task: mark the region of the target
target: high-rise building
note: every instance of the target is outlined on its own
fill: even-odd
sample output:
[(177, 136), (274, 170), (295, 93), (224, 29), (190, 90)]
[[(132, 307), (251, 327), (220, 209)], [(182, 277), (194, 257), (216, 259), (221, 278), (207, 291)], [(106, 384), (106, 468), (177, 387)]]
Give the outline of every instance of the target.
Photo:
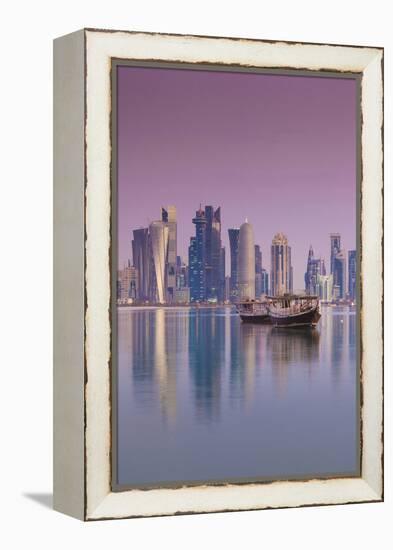
[(206, 281), (206, 294), (208, 299), (213, 300), (219, 300), (222, 293), (221, 285), (222, 286), (221, 276), (222, 270), (221, 263), (222, 259), (221, 252), (221, 209), (220, 207), (215, 210), (213, 206), (207, 204), (205, 207), (206, 226), (205, 233), (205, 259)]
[(184, 287), (188, 287), (189, 284), (188, 279), (188, 267), (182, 260), (180, 256), (177, 256), (176, 273), (176, 288), (179, 289)]
[(318, 294), (318, 287), (317, 289), (319, 275), (326, 275), (325, 263), (324, 260), (314, 257), (314, 252), (311, 244), (310, 247), (307, 262), (307, 269), (304, 276), (305, 282), (305, 289), (307, 294)]
[(176, 271), (177, 249), (177, 227), (176, 206), (170, 206), (161, 209), (162, 220), (168, 228), (168, 249), (166, 267), (166, 301), (170, 303), (174, 301), (174, 291), (176, 287)]
[(149, 229), (151, 245), (153, 270), (155, 281), (155, 300), (159, 303), (166, 303), (166, 290), (167, 286), (166, 281), (166, 270), (168, 249), (169, 231), (168, 226), (163, 221), (155, 221), (150, 224)]
[(267, 270), (263, 269), (262, 270), (262, 277), (261, 294), (269, 295), (269, 276)]
[(207, 222), (205, 214), (201, 207), (200, 207), (192, 221), (195, 225), (196, 231), (196, 235), (190, 239), (189, 254), (189, 273), (190, 295), (190, 300), (193, 302), (201, 302), (206, 301), (207, 296), (206, 287), (206, 230)]
[(262, 293), (262, 253), (259, 245), (255, 245), (255, 297), (258, 299)]
[(239, 236), (238, 272), (239, 282), (239, 296), (240, 300), (255, 299), (255, 256), (254, 237), (252, 225), (246, 221), (246, 222), (241, 225)]
[(186, 304), (190, 302), (190, 291), (189, 287), (180, 287), (182, 288), (177, 288), (175, 289), (174, 298), (175, 303), (182, 304)]
[(319, 297), (322, 302), (331, 302), (333, 298), (333, 274), (328, 275), (324, 275), (318, 275), (317, 282), (317, 293)]
[(349, 250), (348, 253), (348, 291), (349, 297), (352, 301), (356, 300), (356, 287), (357, 259), (356, 250)]
[(225, 299), (225, 278), (226, 254), (225, 247), (221, 247), (220, 254), (219, 280), (219, 284), (218, 301), (222, 303)]
[(346, 264), (346, 256), (344, 251), (341, 250), (335, 254), (334, 262), (333, 285), (339, 289), (338, 294), (338, 299), (345, 299), (347, 286), (346, 281), (347, 269)]
[(133, 265), (136, 269), (138, 273), (138, 290), (137, 299), (144, 302), (150, 298), (150, 280), (151, 258), (150, 237), (148, 228), (141, 228), (133, 231), (132, 249), (133, 259)]
[(230, 300), (233, 302), (237, 301), (239, 288), (238, 287), (239, 280), (238, 279), (238, 265), (239, 243), (239, 239), (240, 229), (236, 228), (229, 228), (228, 231), (230, 246), (230, 285), (231, 283), (230, 292)]
[(330, 234), (330, 246), (331, 250), (330, 261), (330, 273), (334, 275), (334, 270), (335, 258), (336, 254), (340, 251), (341, 247), (341, 235), (338, 233), (334, 233)]
[(138, 273), (135, 267), (128, 262), (128, 265), (118, 272), (118, 297), (122, 300), (131, 300), (133, 301), (138, 299)]
[(225, 279), (225, 291), (224, 298), (225, 302), (229, 302), (230, 300), (230, 293), (231, 285), (230, 276), (226, 276)]
[(293, 271), (291, 263), (291, 248), (288, 244), (288, 238), (282, 233), (277, 233), (272, 240), (271, 251), (271, 268), (270, 291), (273, 296), (280, 295), (293, 292)]
[(333, 276), (333, 299), (338, 300), (345, 299), (347, 290), (347, 272), (345, 251), (341, 247), (341, 237), (339, 233), (334, 233), (330, 235), (331, 249), (331, 273)]

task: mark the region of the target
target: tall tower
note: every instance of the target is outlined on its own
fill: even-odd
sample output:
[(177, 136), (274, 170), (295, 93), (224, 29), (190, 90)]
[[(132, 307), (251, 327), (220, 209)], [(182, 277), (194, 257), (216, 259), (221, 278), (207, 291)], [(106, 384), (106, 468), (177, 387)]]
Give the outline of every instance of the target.
[(293, 290), (293, 271), (291, 263), (291, 248), (288, 244), (288, 238), (282, 233), (277, 233), (272, 240), (271, 251), (271, 271), (270, 290), (272, 295), (281, 295), (287, 293), (291, 293)]
[(150, 290), (150, 237), (148, 228), (141, 228), (133, 231), (132, 249), (133, 261), (133, 265), (138, 273), (138, 286), (137, 299), (144, 301), (149, 300)]
[(225, 295), (226, 273), (225, 269), (226, 263), (226, 254), (225, 247), (221, 247), (220, 254), (219, 278), (219, 282), (218, 301), (222, 303), (225, 299)]
[(255, 245), (255, 295), (257, 299), (259, 298), (262, 293), (262, 288), (263, 284), (262, 277), (262, 253), (259, 245)]
[(228, 231), (230, 246), (230, 301), (236, 301), (238, 294), (238, 265), (239, 243), (239, 239), (240, 229), (236, 228), (229, 228)]
[(334, 262), (334, 266), (333, 281), (334, 287), (336, 287), (338, 291), (338, 295), (337, 297), (341, 299), (345, 299), (347, 285), (346, 282), (346, 274), (347, 276), (346, 270), (347, 266), (346, 265), (346, 256), (344, 251), (340, 250), (335, 256)]
[(262, 272), (262, 282), (261, 293), (266, 295), (269, 294), (269, 276), (267, 270), (266, 271), (263, 267)]
[(311, 244), (310, 246), (307, 262), (307, 269), (304, 276), (305, 284), (305, 289), (307, 294), (318, 294), (318, 279), (320, 275), (326, 275), (324, 260), (320, 259), (314, 257), (314, 252)]
[(312, 293), (310, 292), (311, 280), (312, 264), (314, 260), (314, 254), (313, 250), (312, 245), (310, 245), (307, 262), (307, 266), (306, 271), (304, 276), (305, 284), (305, 289), (307, 293)]
[[(341, 235), (338, 233), (331, 233), (330, 236), (331, 253), (330, 260), (330, 274), (334, 274), (335, 261), (335, 257), (337, 253), (341, 250)], [(336, 282), (333, 283), (336, 284)]]
[(238, 264), (239, 284), (239, 298), (242, 300), (251, 299), (255, 299), (255, 256), (254, 237), (252, 225), (246, 222), (241, 225), (239, 235), (239, 260)]
[(150, 224), (149, 230), (150, 234), (152, 255), (154, 276), (155, 276), (156, 290), (156, 299), (158, 303), (166, 303), (166, 268), (168, 249), (169, 230), (166, 224), (161, 221), (155, 221)]
[(357, 263), (356, 250), (349, 250), (348, 253), (348, 293), (351, 300), (356, 300), (356, 283)]
[(168, 228), (168, 250), (166, 266), (166, 298), (169, 303), (173, 302), (176, 285), (176, 272), (177, 250), (177, 229), (176, 206), (169, 206), (166, 208), (161, 208), (162, 220)]
[(207, 298), (220, 300), (221, 260), (221, 209), (219, 206), (215, 211), (213, 206), (206, 205), (205, 208), (206, 226), (205, 235), (205, 258), (206, 280), (206, 290)]
[(195, 225), (196, 231), (195, 237), (191, 237), (189, 251), (189, 268), (190, 290), (190, 298), (192, 302), (198, 302), (205, 301), (207, 297), (206, 288), (206, 271), (205, 267), (206, 259), (206, 230), (207, 222), (205, 214), (201, 207), (200, 207), (192, 221)]

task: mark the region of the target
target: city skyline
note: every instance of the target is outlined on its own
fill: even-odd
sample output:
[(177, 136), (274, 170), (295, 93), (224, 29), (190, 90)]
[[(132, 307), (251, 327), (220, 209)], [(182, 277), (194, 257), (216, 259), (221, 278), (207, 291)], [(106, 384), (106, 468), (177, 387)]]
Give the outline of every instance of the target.
[[(228, 228), (228, 237), (230, 241), (229, 254), (222, 245), (222, 221), (221, 206), (200, 205), (192, 219), (195, 234), (189, 236), (188, 258), (182, 258), (177, 251), (177, 209), (175, 205), (161, 207), (161, 219), (152, 221), (147, 228), (133, 229), (131, 242), (132, 256), (118, 273), (118, 298), (123, 299), (128, 297), (140, 302), (163, 303), (214, 302), (220, 303), (259, 299), (262, 294), (279, 295), (298, 291), (319, 295), (324, 301), (356, 299), (356, 249), (347, 251), (343, 248), (340, 233), (330, 233), (330, 275), (327, 271), (325, 260), (315, 256), (312, 243), (309, 248), (304, 275), (304, 286), (298, 289), (293, 288), (294, 274), (290, 239), (284, 233), (275, 233), (271, 241), (270, 254), (263, 250), (255, 240), (253, 226), (247, 220), (238, 228)], [(225, 268), (225, 257), (229, 255), (230, 269)], [(125, 283), (128, 290), (123, 289)]]
[[(255, 243), (260, 245), (263, 255), (269, 254), (272, 236), (278, 231), (288, 235), (293, 252), (294, 289), (304, 287), (304, 260), (312, 243), (316, 257), (324, 258), (327, 266), (330, 258), (329, 241), (324, 237), (334, 231), (341, 233), (346, 251), (356, 248), (356, 84), (354, 80), (344, 79), (199, 71), (121, 67), (119, 71), (118, 126), (118, 244), (119, 267), (125, 265), (130, 257), (130, 229), (149, 226), (152, 221), (159, 219), (161, 205), (176, 204), (178, 212), (178, 253), (185, 261), (188, 252), (189, 238), (193, 233), (192, 220), (196, 204), (212, 204), (223, 209), (222, 240), (226, 250), (226, 274), (230, 272), (228, 228), (238, 228), (247, 218), (254, 228)], [(151, 208), (152, 196), (158, 208)]]

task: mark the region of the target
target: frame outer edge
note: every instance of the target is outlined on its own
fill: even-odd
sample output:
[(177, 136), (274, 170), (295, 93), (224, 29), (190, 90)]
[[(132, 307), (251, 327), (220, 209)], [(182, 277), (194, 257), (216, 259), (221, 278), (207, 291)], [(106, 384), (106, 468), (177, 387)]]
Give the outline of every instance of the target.
[[(217, 501), (213, 494), (220, 492), (218, 488), (200, 487), (194, 489), (188, 488), (179, 489), (176, 502), (168, 506), (165, 498), (174, 496), (173, 492), (160, 489), (155, 492), (128, 491), (116, 494), (108, 491), (108, 472), (101, 471), (108, 456), (108, 438), (105, 432), (108, 421), (102, 408), (94, 419), (89, 417), (95, 409), (91, 399), (94, 395), (95, 405), (103, 405), (106, 400), (107, 373), (103, 358), (108, 353), (106, 342), (100, 350), (105, 352), (97, 362), (96, 350), (89, 349), (88, 370), (94, 380), (89, 380), (86, 405), (87, 417), (87, 456), (88, 474), (86, 484), (88, 504), (85, 519), (101, 519), (163, 515), (225, 511), (224, 499)], [(226, 508), (230, 510), (292, 507), (308, 505), (339, 504), (380, 501), (383, 493), (383, 471), (380, 453), (383, 449), (381, 434), (383, 426), (380, 403), (382, 399), (382, 357), (379, 352), (383, 341), (379, 332), (381, 319), (380, 316), (371, 328), (371, 333), (378, 338), (378, 352), (375, 366), (370, 367), (367, 360), (367, 384), (372, 383), (365, 399), (365, 410), (371, 410), (373, 417), (367, 426), (365, 444), (367, 457), (364, 463), (364, 473), (361, 478), (340, 480), (336, 487), (336, 480), (328, 480), (321, 485), (316, 481), (304, 482), (304, 488), (314, 486), (328, 489), (298, 501), (286, 498), (289, 504), (281, 503), (281, 498), (272, 503), (270, 497), (266, 500), (258, 498), (257, 506), (234, 508), (230, 505)], [(180, 37), (142, 33), (130, 34), (114, 31), (110, 33), (86, 29), (87, 40), (88, 72), (94, 75), (91, 83), (93, 87), (101, 86), (100, 78), (108, 79), (110, 61), (111, 57), (131, 58), (130, 52), (134, 51), (135, 59), (142, 59), (142, 52), (160, 52), (160, 57), (149, 56), (149, 60), (166, 60), (176, 62), (180, 60), (174, 56), (187, 41), (188, 49), (184, 47), (184, 61), (197, 63), (203, 61), (198, 49), (198, 56), (190, 50), (192, 37)], [(370, 73), (369, 69), (381, 60), (382, 52), (381, 48), (340, 46), (303, 45), (300, 43), (290, 46), (291, 54), (290, 67), (294, 69), (302, 68), (294, 60), (295, 49), (303, 52), (307, 61), (312, 66), (310, 70), (321, 70), (321, 66), (328, 70), (346, 71)], [(91, 191), (91, 181), (87, 188), (87, 228), (92, 231), (92, 237), (103, 236), (102, 229), (96, 234), (99, 210), (103, 213), (107, 206), (106, 199), (107, 189), (102, 197), (102, 202), (97, 204), (97, 192), (105, 189), (107, 146), (104, 142), (109, 132), (105, 125), (110, 121), (101, 120), (95, 109), (101, 110), (101, 118), (108, 108), (105, 99), (98, 99), (96, 94), (91, 96), (93, 108), (89, 115), (89, 125), (103, 132), (97, 143), (91, 144), (93, 162), (89, 164), (88, 172), (94, 182), (94, 195)], [(378, 163), (382, 158), (374, 144), (374, 150), (369, 153), (367, 168), (371, 167), (372, 176), (380, 182), (381, 167)], [(94, 336), (105, 333), (106, 329), (102, 323), (100, 327), (95, 326), (96, 316), (87, 314), (88, 334), (91, 321), (94, 329), (90, 335), (91, 343), (95, 341)], [(233, 46), (234, 39), (229, 38), (215, 41), (215, 45), (227, 59), (234, 52), (220, 49), (223, 44)], [(373, 277), (381, 275), (382, 257), (377, 254), (374, 258), (376, 262), (371, 270)], [(263, 58), (274, 43), (267, 43), (261, 40), (262, 47), (258, 50), (259, 59)], [(380, 71), (375, 74), (377, 83), (371, 98), (379, 100), (378, 91), (382, 76)], [(107, 301), (102, 287), (96, 287), (94, 293), (102, 304)], [(206, 36), (206, 40), (202, 38), (194, 38), (204, 52), (210, 39)], [(97, 253), (96, 245), (103, 245), (104, 241), (97, 243), (94, 237), (90, 245), (87, 239), (87, 245), (91, 247), (90, 254)], [(381, 213), (381, 206), (371, 192), (374, 202), (374, 209), (370, 216)], [(374, 223), (374, 237), (382, 234), (379, 217)], [(371, 297), (379, 299), (382, 294), (381, 279), (376, 290)], [(254, 46), (245, 41), (247, 51), (242, 56), (255, 53)], [(241, 494), (241, 489), (229, 485), (224, 491), (229, 493), (232, 491)], [(198, 506), (196, 496), (203, 490), (203, 502)], [(107, 251), (100, 250), (100, 262), (106, 259)], [(333, 497), (329, 487), (334, 483), (336, 493)], [(282, 50), (287, 48), (285, 43), (274, 44)], [(91, 313), (96, 313), (95, 308), (97, 304), (90, 303)], [(378, 315), (380, 311), (381, 303), (372, 310)], [(183, 497), (192, 504), (190, 509), (184, 504)], [(377, 372), (376, 382), (371, 375), (375, 368)], [(382, 109), (376, 113), (379, 125)], [(205, 503), (209, 493), (213, 497), (211, 502)], [(87, 288), (93, 288), (91, 281), (87, 280)], [(371, 124), (372, 129), (371, 133), (375, 135), (375, 125)], [(376, 112), (375, 103), (369, 114)], [(133, 506), (129, 499), (134, 492)], [(93, 210), (89, 205), (89, 199), (94, 205)], [(90, 419), (94, 426), (91, 434)], [(372, 185), (368, 184), (368, 191), (372, 190)], [(243, 65), (254, 66), (245, 61)], [(88, 220), (92, 213), (91, 226)], [(166, 44), (168, 46), (167, 57), (165, 51)], [(150, 502), (150, 497), (154, 497), (154, 503)], [(159, 503), (164, 496), (166, 502)], [(380, 144), (380, 134), (376, 143)], [(376, 181), (369, 177), (368, 182)], [(97, 137), (97, 131), (91, 135)], [(94, 467), (89, 466), (90, 459)], [(212, 57), (217, 56), (217, 49)], [(102, 382), (105, 386), (104, 395), (103, 390)], [(370, 298), (366, 309), (370, 306)], [(96, 431), (100, 424), (100, 432)], [(256, 489), (250, 485), (250, 490)], [(93, 263), (98, 264), (95, 258)], [(297, 483), (298, 490), (301, 484)]]
[(85, 520), (84, 399), (84, 203), (84, 170), (85, 156), (84, 147), (85, 133), (84, 129), (85, 107), (84, 41), (86, 33), (82, 30), (54, 40), (53, 48), (54, 62), (53, 70), (54, 162), (53, 168), (54, 188), (53, 214), (54, 218), (53, 250), (54, 258), (54, 305), (53, 316), (54, 320), (53, 395), (53, 506), (55, 510), (80, 519)]

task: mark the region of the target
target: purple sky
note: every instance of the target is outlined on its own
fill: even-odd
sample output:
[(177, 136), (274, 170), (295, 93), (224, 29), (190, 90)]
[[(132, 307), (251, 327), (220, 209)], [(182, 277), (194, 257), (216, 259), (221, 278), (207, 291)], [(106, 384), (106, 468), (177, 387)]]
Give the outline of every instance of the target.
[(308, 248), (312, 244), (316, 255), (324, 257), (329, 270), (329, 233), (341, 232), (343, 247), (348, 250), (356, 247), (356, 80), (350, 79), (298, 76), (290, 76), (132, 67), (118, 67), (118, 235), (120, 268), (131, 256), (131, 231), (160, 217), (160, 207), (174, 203), (178, 212), (178, 253), (187, 261), (189, 238), (195, 233), (191, 219), (200, 203), (221, 206), (223, 243), (227, 251), (227, 267), (229, 263), (228, 227), (239, 227), (246, 217), (254, 227), (255, 243), (261, 245), (264, 267), (270, 271), (270, 246), (273, 235), (280, 230), (287, 235), (291, 246), (295, 289), (303, 288)]

